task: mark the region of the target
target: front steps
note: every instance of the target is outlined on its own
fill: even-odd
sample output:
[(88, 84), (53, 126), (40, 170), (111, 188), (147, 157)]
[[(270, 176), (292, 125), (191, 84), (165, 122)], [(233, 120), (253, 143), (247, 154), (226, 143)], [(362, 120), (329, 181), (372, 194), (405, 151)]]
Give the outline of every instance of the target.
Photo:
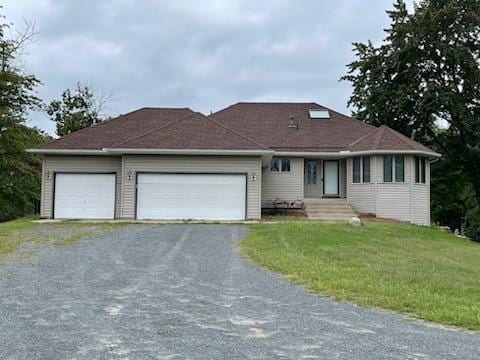
[(332, 198), (314, 199), (310, 198), (304, 200), (305, 207), (305, 211), (309, 220), (332, 221), (348, 221), (352, 217), (358, 216), (353, 209), (350, 204), (347, 203), (346, 199), (338, 198)]

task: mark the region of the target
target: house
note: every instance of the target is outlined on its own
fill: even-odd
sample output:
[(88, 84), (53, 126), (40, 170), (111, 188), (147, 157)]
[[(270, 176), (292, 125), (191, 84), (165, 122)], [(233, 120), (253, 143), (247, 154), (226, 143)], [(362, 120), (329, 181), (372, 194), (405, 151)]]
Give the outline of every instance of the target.
[(185, 219), (230, 220), (260, 219), (262, 209), (279, 206), (302, 207), (306, 204), (334, 207), (341, 203), (352, 207), (356, 212), (428, 225), (430, 221), (430, 162), (441, 155), (386, 126), (377, 128), (314, 103), (237, 103), (209, 116), (184, 108), (143, 108), (70, 134), (30, 150), (43, 155), (43, 169), (41, 199), (41, 218), (155, 219)]

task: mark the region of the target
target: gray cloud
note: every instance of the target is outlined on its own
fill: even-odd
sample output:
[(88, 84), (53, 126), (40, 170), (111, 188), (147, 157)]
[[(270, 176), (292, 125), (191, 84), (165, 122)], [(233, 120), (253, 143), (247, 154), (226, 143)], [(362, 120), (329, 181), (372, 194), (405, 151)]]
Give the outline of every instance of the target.
[[(43, 83), (38, 93), (47, 101), (59, 96), (62, 91), (79, 80), (90, 82), (100, 91), (113, 94), (115, 99), (109, 105), (109, 112), (113, 114), (124, 113), (142, 106), (187, 106), (205, 113), (217, 110), (234, 102), (251, 100), (278, 101), (315, 101), (343, 112), (349, 112), (346, 105), (351, 89), (349, 84), (337, 81), (346, 71), (345, 65), (354, 59), (350, 43), (370, 39), (379, 42), (384, 36), (381, 30), (389, 24), (384, 10), (391, 7), (391, 0), (342, 0), (337, 2), (313, 0), (270, 0), (266, 1), (240, 0), (202, 0), (162, 1), (106, 0), (102, 1), (20, 0), (6, 0), (3, 11), (9, 20), (20, 26), (23, 18), (34, 21), (40, 32), (35, 43), (30, 45), (24, 61), (29, 71), (35, 73)], [(31, 124), (53, 133), (55, 128), (45, 115), (34, 114)]]

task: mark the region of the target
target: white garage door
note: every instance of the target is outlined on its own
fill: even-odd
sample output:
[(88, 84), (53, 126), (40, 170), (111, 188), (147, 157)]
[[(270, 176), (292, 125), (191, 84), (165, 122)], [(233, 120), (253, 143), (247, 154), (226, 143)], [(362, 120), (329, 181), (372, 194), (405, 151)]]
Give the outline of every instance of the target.
[(245, 220), (246, 192), (246, 175), (204, 174), (151, 174), (143, 173), (138, 175), (137, 186), (137, 219), (188, 219), (211, 220)]
[(114, 219), (115, 197), (115, 174), (77, 174), (57, 173), (55, 177), (54, 217), (62, 219)]

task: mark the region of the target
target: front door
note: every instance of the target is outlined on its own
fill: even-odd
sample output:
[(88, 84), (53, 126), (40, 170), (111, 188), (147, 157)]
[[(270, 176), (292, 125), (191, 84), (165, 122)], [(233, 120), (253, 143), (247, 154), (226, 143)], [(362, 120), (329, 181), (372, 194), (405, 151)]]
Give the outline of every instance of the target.
[(339, 164), (338, 160), (326, 160), (322, 163), (324, 164), (323, 168), (324, 180), (324, 196), (330, 196), (335, 197), (339, 196)]
[(307, 198), (314, 198), (316, 197), (321, 198), (322, 194), (321, 175), (321, 161), (317, 160), (307, 159), (305, 162), (305, 181), (304, 192), (305, 192), (304, 196)]

